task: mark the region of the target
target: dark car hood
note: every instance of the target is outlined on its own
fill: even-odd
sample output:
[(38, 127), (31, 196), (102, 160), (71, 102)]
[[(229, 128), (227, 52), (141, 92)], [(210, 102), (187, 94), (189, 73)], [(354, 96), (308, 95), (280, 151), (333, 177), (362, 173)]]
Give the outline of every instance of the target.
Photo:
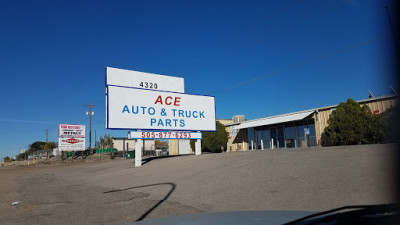
[(242, 224), (249, 225), (270, 225), (281, 224), (289, 222), (315, 213), (316, 212), (298, 211), (235, 211), (233, 212), (228, 212), (206, 213), (196, 214), (162, 218), (130, 223), (130, 224), (134, 225), (138, 224), (143, 225), (180, 225), (178, 224), (193, 225), (227, 224), (236, 225)]

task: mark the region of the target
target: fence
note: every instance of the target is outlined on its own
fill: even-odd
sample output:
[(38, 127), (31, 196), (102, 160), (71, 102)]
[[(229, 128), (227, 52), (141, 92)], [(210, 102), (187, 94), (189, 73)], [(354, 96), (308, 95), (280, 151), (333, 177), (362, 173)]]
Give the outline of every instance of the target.
[(35, 150), (37, 151), (33, 151), (26, 155), (25, 158), (30, 159), (37, 159), (50, 157), (54, 154), (52, 154), (52, 150)]
[(117, 152), (117, 149), (115, 148), (110, 148), (108, 149), (96, 149), (96, 153), (108, 153)]

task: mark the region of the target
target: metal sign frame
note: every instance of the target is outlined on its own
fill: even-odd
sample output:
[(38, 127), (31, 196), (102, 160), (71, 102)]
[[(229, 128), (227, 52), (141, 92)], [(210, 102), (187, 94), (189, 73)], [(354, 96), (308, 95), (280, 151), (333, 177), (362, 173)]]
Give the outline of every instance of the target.
[[(117, 130), (133, 130), (129, 128), (109, 128), (109, 87), (113, 86), (121, 88), (133, 88), (147, 90), (156, 90), (162, 92), (166, 92), (182, 94), (184, 93), (184, 79), (179, 77), (168, 76), (146, 73), (136, 71), (119, 69), (110, 67), (106, 67), (105, 80), (105, 90), (106, 94), (105, 107), (105, 120), (106, 129)], [(164, 134), (168, 134), (168, 139), (181, 139), (180, 134), (192, 137), (192, 135), (201, 138), (196, 138), (197, 140), (195, 144), (195, 155), (201, 155), (201, 143), (202, 133), (197, 130), (194, 130), (198, 132), (181, 132), (186, 130), (179, 130), (179, 132), (175, 132), (175, 136), (180, 136), (175, 138), (171, 138), (173, 129), (156, 129), (159, 137), (158, 139), (163, 139)], [(144, 138), (143, 137), (142, 133), (139, 134), (142, 138), (136, 139), (135, 148), (135, 167), (138, 167), (142, 165), (142, 151), (141, 153), (142, 144), (142, 140), (147, 138), (147, 133)], [(214, 119), (214, 129), (210, 131), (216, 131), (216, 115), (215, 96), (207, 96), (209, 97), (213, 97)], [(156, 136), (154, 130), (150, 131), (142, 131), (145, 132), (153, 132), (148, 134)], [(137, 130), (141, 128), (133, 128)]]
[(167, 131), (160, 131), (144, 130), (142, 131), (128, 131), (128, 138), (131, 139), (178, 139), (182, 140), (193, 139), (202, 139), (202, 133), (200, 132), (189, 132), (173, 131), (175, 132)]
[[(106, 88), (106, 129), (115, 130), (143, 130), (166, 131), (205, 131), (212, 132), (216, 131), (216, 116), (215, 97), (206, 95), (194, 95), (182, 93), (162, 91), (150, 90), (138, 89), (140, 88), (124, 87), (111, 85), (107, 85)], [(184, 96), (188, 96), (188, 98), (198, 98), (207, 97), (211, 101), (206, 104), (212, 104), (212, 111), (209, 111), (214, 114), (208, 120), (212, 120), (208, 126), (211, 129), (193, 128), (172, 128), (168, 127), (164, 128), (152, 128), (148, 126), (146, 127), (118, 127), (114, 125), (110, 126), (110, 89), (119, 90), (126, 89), (127, 91), (130, 90), (135, 94), (138, 95), (138, 91), (142, 92), (142, 96), (148, 94), (153, 94), (154, 96), (159, 95), (165, 95)], [(198, 101), (191, 106), (197, 104), (198, 106)]]
[[(85, 138), (86, 136), (86, 125), (76, 124), (59, 124), (58, 129), (58, 137), (74, 137)], [(76, 130), (81, 130), (83, 131), (81, 135), (75, 134), (61, 134), (63, 129)], [(61, 126), (68, 126), (75, 127), (73, 126), (78, 126), (81, 128), (64, 128)]]

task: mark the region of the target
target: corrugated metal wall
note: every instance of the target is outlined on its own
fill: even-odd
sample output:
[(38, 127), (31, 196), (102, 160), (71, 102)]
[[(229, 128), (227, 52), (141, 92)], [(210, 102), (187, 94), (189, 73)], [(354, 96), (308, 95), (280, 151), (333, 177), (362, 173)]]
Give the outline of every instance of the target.
[[(372, 98), (371, 102), (361, 103), (360, 104), (362, 105), (367, 104), (370, 109), (372, 113), (378, 114), (382, 113), (388, 109), (393, 107), (396, 103), (399, 100), (395, 98), (386, 98), (388, 99), (383, 99), (373, 100)], [(328, 124), (329, 117), (331, 113), (334, 108), (328, 108), (326, 109), (320, 110), (318, 111), (319, 115), (319, 122), (315, 119), (316, 128), (317, 136), (317, 140), (318, 146), (321, 146), (321, 135), (324, 131)]]

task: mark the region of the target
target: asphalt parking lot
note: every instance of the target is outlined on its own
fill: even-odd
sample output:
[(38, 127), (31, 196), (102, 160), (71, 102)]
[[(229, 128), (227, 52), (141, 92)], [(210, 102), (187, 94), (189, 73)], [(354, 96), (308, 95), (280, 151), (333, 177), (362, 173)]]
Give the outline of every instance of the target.
[[(365, 145), (340, 147), (236, 152), (226, 153), (182, 156), (147, 160), (142, 167), (134, 168), (134, 160), (119, 159), (45, 166), (8, 168), (0, 168), (0, 212), (2, 224), (123, 224), (129, 222), (169, 216), (210, 212), (261, 210), (291, 210), (314, 211), (326, 210), (346, 205), (391, 203), (394, 199), (394, 160), (395, 145)], [(15, 206), (10, 205), (15, 201), (20, 202)]]

